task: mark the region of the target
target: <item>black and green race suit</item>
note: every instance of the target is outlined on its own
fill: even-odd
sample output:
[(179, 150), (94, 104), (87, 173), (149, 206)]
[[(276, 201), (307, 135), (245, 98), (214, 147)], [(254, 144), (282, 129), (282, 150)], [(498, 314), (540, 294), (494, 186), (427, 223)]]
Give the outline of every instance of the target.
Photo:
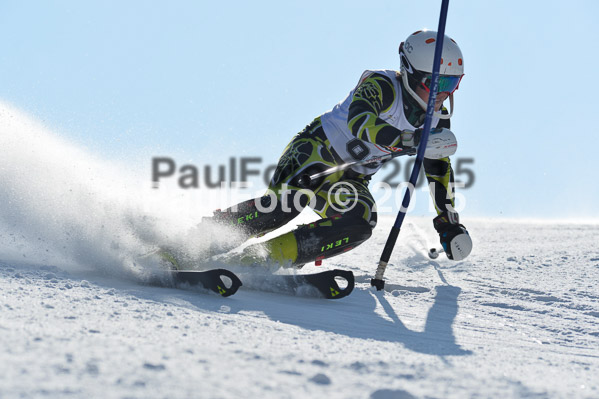
[[(351, 161), (367, 159), (388, 152), (382, 146), (403, 147), (400, 136), (401, 130), (415, 130), (424, 122), (424, 110), (402, 90), (401, 79), (397, 71), (380, 71), (366, 71), (346, 99), (316, 119), (292, 139), (283, 152), (269, 186), (268, 195), (239, 204), (215, 215), (220, 219), (235, 224), (249, 236), (260, 235), (278, 228), (295, 218), (305, 206), (310, 206), (322, 219), (316, 222), (305, 225), (265, 243), (272, 262), (284, 265), (298, 265), (327, 258), (352, 249), (369, 238), (377, 221), (376, 203), (368, 188), (369, 178), (381, 168), (381, 163), (346, 169), (313, 181), (308, 190), (300, 184), (301, 176), (314, 174)], [(437, 212), (441, 213), (453, 204), (453, 174), (449, 158), (435, 160), (425, 159), (424, 166)], [(449, 120), (434, 118), (432, 127), (449, 127)]]

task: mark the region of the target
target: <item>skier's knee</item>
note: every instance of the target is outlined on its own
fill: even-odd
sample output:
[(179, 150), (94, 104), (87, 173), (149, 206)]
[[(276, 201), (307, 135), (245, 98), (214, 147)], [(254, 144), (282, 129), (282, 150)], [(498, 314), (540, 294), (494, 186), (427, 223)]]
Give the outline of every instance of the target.
[(365, 218), (346, 216), (340, 216), (337, 223), (335, 225), (343, 234), (351, 237), (351, 241), (355, 247), (356, 246), (367, 240), (371, 237), (373, 228), (376, 223), (376, 220), (373, 224)]
[(369, 209), (368, 211), (364, 211), (359, 214), (347, 214), (343, 215), (343, 218), (347, 219), (348, 223), (357, 225), (364, 229), (369, 228), (371, 233), (377, 224), (377, 212)]
[[(356, 224), (358, 220), (361, 220), (369, 226), (371, 230), (376, 226), (377, 222), (377, 214), (376, 205), (374, 202), (370, 203), (371, 202), (365, 200), (357, 203), (349, 210), (341, 213), (342, 218), (350, 221), (350, 223)], [(351, 222), (352, 219), (355, 222)]]
[(358, 219), (353, 226), (355, 236), (357, 237), (356, 241), (356, 245), (358, 245), (369, 239), (372, 235), (373, 229), (376, 224), (376, 216), (372, 225), (372, 219), (370, 222), (364, 219)]

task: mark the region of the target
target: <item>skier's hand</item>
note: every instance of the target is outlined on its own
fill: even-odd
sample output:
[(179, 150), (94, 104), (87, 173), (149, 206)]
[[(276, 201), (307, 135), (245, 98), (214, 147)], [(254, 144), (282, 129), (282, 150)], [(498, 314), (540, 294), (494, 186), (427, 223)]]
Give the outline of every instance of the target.
[(457, 213), (445, 211), (435, 218), (433, 220), (434, 226), (440, 237), (440, 242), (448, 258), (457, 261), (465, 259), (472, 252), (472, 241), (468, 232), (462, 224), (459, 224), (459, 217)]
[(400, 135), (401, 137), (401, 143), (404, 148), (408, 148), (417, 147), (420, 142), (421, 137), (422, 133), (422, 129), (416, 129), (415, 131), (407, 130), (401, 131)]

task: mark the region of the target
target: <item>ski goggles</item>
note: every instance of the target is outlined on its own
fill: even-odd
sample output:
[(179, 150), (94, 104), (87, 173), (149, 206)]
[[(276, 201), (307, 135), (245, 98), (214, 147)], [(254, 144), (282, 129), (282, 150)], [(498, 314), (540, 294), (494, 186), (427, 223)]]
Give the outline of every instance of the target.
[[(457, 90), (460, 82), (463, 76), (442, 75), (439, 76), (438, 93), (448, 92), (450, 94)], [(429, 93), (431, 88), (432, 82), (432, 75), (427, 75), (422, 78), (420, 83), (424, 89)]]

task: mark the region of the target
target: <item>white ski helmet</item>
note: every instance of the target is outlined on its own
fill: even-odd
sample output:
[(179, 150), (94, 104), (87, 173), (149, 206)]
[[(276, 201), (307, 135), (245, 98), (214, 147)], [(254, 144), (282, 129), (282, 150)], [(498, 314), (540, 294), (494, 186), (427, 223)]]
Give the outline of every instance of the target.
[[(437, 31), (421, 30), (410, 35), (405, 41), (400, 44), (399, 51), (403, 84), (408, 93), (417, 101), (425, 111), (428, 104), (416, 94), (415, 89), (420, 86), (429, 92), (432, 73)], [(436, 111), (435, 116), (444, 119), (449, 119), (453, 113), (453, 93), (459, 86), (460, 81), (464, 74), (463, 56), (459, 47), (453, 39), (445, 35), (444, 37), (439, 80), (438, 93), (448, 92), (450, 101), (450, 113), (446, 116)]]

